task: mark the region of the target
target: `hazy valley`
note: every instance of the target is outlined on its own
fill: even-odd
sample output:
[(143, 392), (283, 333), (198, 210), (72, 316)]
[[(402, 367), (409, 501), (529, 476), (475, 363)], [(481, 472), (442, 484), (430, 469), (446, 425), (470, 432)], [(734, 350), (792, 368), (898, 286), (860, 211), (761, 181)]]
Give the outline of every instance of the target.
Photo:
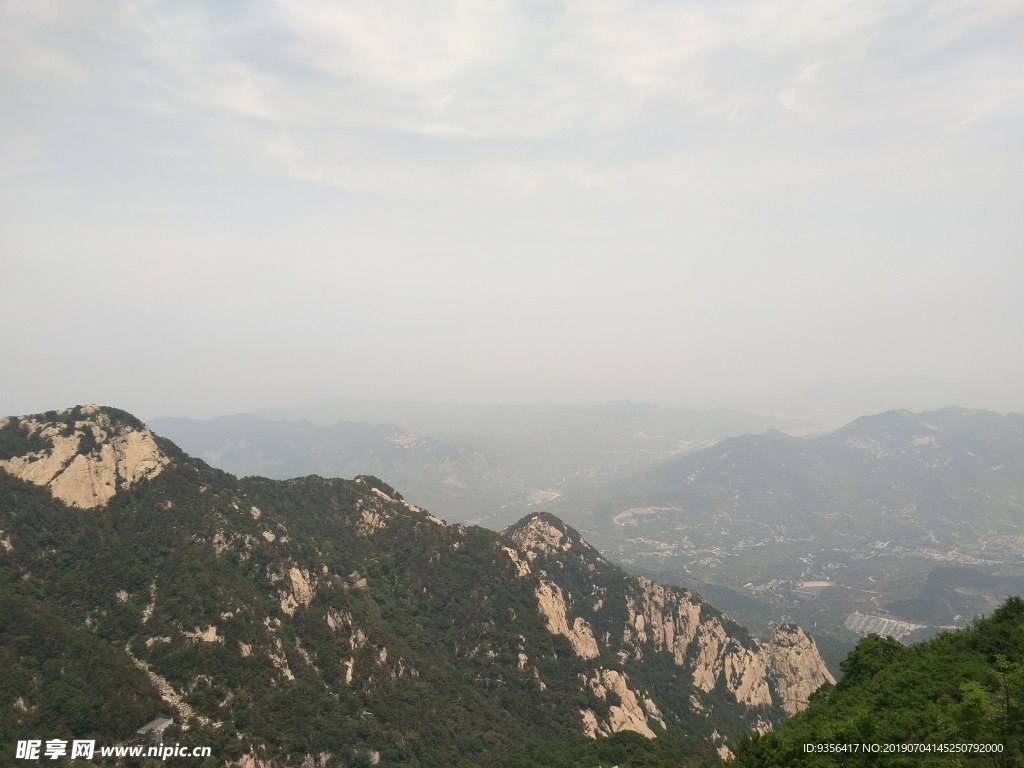
[(416, 489), (416, 497), (452, 521), (470, 520), (495, 529), (533, 510), (551, 510), (579, 529), (607, 556), (634, 572), (696, 590), (764, 636), (786, 616), (816, 630), (833, 671), (856, 639), (871, 629), (910, 641), (991, 611), (1004, 597), (1024, 590), (1024, 417), (952, 408), (917, 414), (901, 410), (860, 418), (832, 432), (810, 438), (791, 437), (777, 429), (806, 430), (806, 419), (765, 425), (766, 418), (730, 412), (678, 412), (630, 402), (590, 408), (562, 406), (466, 407), (339, 401), (332, 407), (273, 412), (280, 417), (341, 415), (400, 420), (407, 426), (346, 422), (331, 426), (239, 416), (206, 421), (153, 419), (154, 427), (213, 464), (237, 473), (274, 476), (377, 474), (399, 487)]
[[(1024, 768), (1024, 458), (1024, 141), (1024, 4), (1018, 0), (798, 3), (628, 0), (474, 3), (457, 0), (186, 2), (0, 0), (0, 360), (0, 768), (162, 768), (742, 768)], [(190, 757), (117, 754), (167, 730), (164, 741), (203, 749)]]
[(713, 444), (728, 436), (772, 428), (805, 427), (810, 423), (796, 418), (775, 418), (728, 410), (686, 411), (627, 401), (596, 406), (548, 405), (481, 406), (340, 399), (307, 407), (219, 417), (208, 421), (179, 418), (152, 418), (148, 422), (155, 431), (173, 440), (190, 453), (232, 473), (284, 479), (311, 474), (344, 478), (360, 474), (378, 475), (453, 522), (475, 522), (497, 530), (528, 512), (558, 504), (567, 496), (600, 483), (645, 471), (667, 460)]

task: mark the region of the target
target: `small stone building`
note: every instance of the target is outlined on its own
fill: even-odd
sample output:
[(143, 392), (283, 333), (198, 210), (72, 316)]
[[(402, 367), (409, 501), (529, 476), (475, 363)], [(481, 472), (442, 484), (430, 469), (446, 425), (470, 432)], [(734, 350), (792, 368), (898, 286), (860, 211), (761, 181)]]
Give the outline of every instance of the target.
[(152, 746), (162, 746), (164, 731), (174, 723), (173, 718), (166, 716), (158, 716), (158, 717), (136, 730), (135, 738), (136, 742), (142, 744)]

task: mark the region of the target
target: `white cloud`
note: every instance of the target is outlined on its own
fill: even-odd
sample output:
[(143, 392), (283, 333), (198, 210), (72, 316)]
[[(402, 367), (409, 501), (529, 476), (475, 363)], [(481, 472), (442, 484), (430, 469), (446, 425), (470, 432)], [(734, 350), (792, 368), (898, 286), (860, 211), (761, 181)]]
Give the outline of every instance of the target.
[[(395, 338), (409, 326), (457, 356), (462, 324), (481, 339), (500, 332), (522, 361), (532, 347), (555, 361), (574, 338), (623, 348), (638, 334), (644, 350), (680, 346), (710, 370), (720, 358), (707, 349), (760, 347), (765, 321), (751, 321), (751, 303), (779, 329), (857, 367), (869, 342), (832, 343), (853, 336), (861, 307), (872, 307), (874, 327), (897, 327), (910, 314), (932, 331), (931, 350), (949, 338), (984, 362), (959, 327), (917, 288), (935, 253), (966, 274), (982, 261), (1001, 298), (985, 302), (985, 285), (950, 278), (943, 302), (962, 289), (975, 307), (1002, 303), (1020, 280), (1020, 223), (1024, 97), (1024, 9), (1018, 0), (772, 0), (669, 2), (662, 0), (461, 1), (457, 0), (269, 0), (238, 4), (141, 0), (0, 1), (0, 226), (21, 257), (19, 277), (44, 282), (43, 264), (72, 264), (98, 295), (115, 282), (125, 295), (158, 294), (167, 313), (197, 273), (210, 281), (192, 295), (198, 319), (231, 323), (224, 336), (250, 328), (297, 328), (301, 322), (255, 315), (254, 302), (220, 299), (244, 294), (270, 300), (285, 284), (308, 300), (290, 312), (327, 336), (350, 327), (330, 301), (335, 283), (349, 286), (368, 327), (377, 302), (397, 297), (400, 308), (381, 312)], [(188, 265), (177, 279), (145, 283), (139, 253)], [(1010, 348), (1005, 329), (1024, 324), (1016, 303), (989, 330), (990, 348)], [(794, 349), (767, 345), (757, 354), (794, 365)], [(32, 314), (14, 303), (0, 309), (15, 318)], [(81, 286), (63, 287), (69, 307)], [(880, 359), (900, 356), (894, 342)]]
[[(121, 96), (183, 109), (207, 105), (244, 118), (320, 128), (374, 130), (438, 138), (554, 140), (598, 135), (628, 140), (624, 134), (646, 123), (759, 120), (778, 103), (803, 115), (854, 121), (878, 97), (884, 110), (941, 96), (940, 76), (970, 67), (975, 55), (933, 67), (925, 78), (914, 72), (916, 58), (997, 24), (1021, 24), (1024, 12), (1013, 3), (829, 2), (654, 3), (637, 0), (572, 0), (540, 7), (511, 2), (475, 3), (453, 0), (330, 3), (322, 0), (276, 0), (269, 3), (218, 9), (205, 5), (137, 2), (5, 5), (4, 68), (11, 78), (33, 71), (40, 77), (90, 79), (97, 90), (118, 82)], [(1004, 47), (991, 61), (997, 81), (1011, 80), (1009, 90), (986, 99), (986, 111), (1004, 108), (1017, 96), (1016, 79), (1023, 56)]]

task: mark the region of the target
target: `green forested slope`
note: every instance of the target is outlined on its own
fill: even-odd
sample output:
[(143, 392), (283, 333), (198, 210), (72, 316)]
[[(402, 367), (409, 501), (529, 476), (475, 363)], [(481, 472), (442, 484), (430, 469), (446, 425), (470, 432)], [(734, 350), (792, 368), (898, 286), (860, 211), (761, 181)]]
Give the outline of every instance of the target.
[[(784, 651), (757, 643), (740, 627), (692, 593), (627, 576), (553, 516), (531, 515), (503, 536), (481, 528), (445, 525), (375, 478), (274, 480), (234, 477), (187, 456), (167, 441), (156, 440), (131, 416), (111, 409), (77, 408), (0, 424), (0, 765), (12, 764), (18, 739), (87, 738), (109, 746), (122, 742), (158, 713), (175, 716), (174, 742), (213, 746), (211, 765), (253, 756), (273, 765), (449, 766), (461, 762), (484, 766), (672, 765), (714, 762), (716, 750), (758, 723), (779, 722), (798, 674), (786, 687), (763, 666)], [(787, 640), (801, 639), (804, 658), (819, 659), (811, 641), (794, 626)], [(598, 732), (612, 738), (584, 739), (587, 714)], [(665, 643), (668, 631), (691, 633), (685, 643)], [(631, 729), (658, 735), (653, 741), (623, 732)]]
[[(977, 619), (969, 629), (945, 634), (909, 647), (874, 635), (862, 640), (842, 664), (844, 676), (836, 686), (825, 686), (812, 697), (809, 707), (766, 736), (746, 738), (739, 747), (736, 764), (748, 768), (795, 766), (950, 766), (1023, 765), (1024, 757), (1024, 599), (1012, 597), (989, 617)], [(970, 745), (998, 745), (996, 751), (972, 753), (938, 751)], [(864, 751), (864, 744), (878, 744), (883, 752), (874, 754)], [(909, 754), (900, 752), (920, 744), (926, 748)], [(818, 750), (838, 747), (840, 751), (826, 755)], [(896, 745), (894, 753), (885, 753), (888, 745)], [(804, 745), (816, 745), (810, 753)]]

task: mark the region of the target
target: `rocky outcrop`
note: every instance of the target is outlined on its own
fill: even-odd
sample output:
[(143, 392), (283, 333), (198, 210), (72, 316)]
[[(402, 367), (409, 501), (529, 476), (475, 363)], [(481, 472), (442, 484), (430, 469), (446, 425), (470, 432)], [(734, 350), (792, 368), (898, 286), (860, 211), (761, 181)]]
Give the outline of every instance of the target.
[(769, 687), (766, 665), (761, 654), (750, 649), (739, 647), (731, 650), (724, 656), (723, 673), (727, 690), (735, 696), (736, 701), (749, 707), (755, 707), (763, 705), (770, 705), (773, 701)]
[(296, 601), (303, 606), (308, 606), (313, 598), (313, 588), (310, 583), (309, 574), (303, 569), (292, 567), (289, 572), (289, 578)]
[(274, 666), (280, 670), (285, 679), (293, 682), (296, 678), (290, 669), (281, 639), (275, 636), (273, 639), (273, 647), (266, 650), (267, 654)]
[(146, 624), (151, 618), (156, 605), (156, 598), (157, 594), (155, 582), (152, 582), (149, 588), (150, 601), (143, 610), (141, 619), (143, 624)]
[(517, 575), (520, 578), (524, 578), (531, 573), (528, 563), (520, 558), (518, 553), (514, 548), (503, 546), (502, 548), (512, 561), (516, 569)]
[(166, 679), (154, 672), (146, 662), (137, 658), (130, 652), (130, 644), (125, 647), (125, 652), (133, 664), (148, 676), (150, 681), (159, 693), (162, 699), (171, 705), (176, 709), (183, 724), (183, 728), (187, 728), (190, 721), (196, 721), (202, 725), (213, 725), (219, 728), (221, 724), (197, 713), (170, 684)]
[(204, 630), (196, 626), (195, 631), (182, 631), (183, 636), (194, 641), (200, 641), (210, 643), (219, 643), (223, 644), (224, 640), (223, 636), (219, 636), (216, 626), (210, 625)]
[(107, 412), (94, 405), (90, 405), (56, 412), (60, 420), (48, 421), (35, 417), (20, 419), (19, 426), (28, 437), (42, 441), (48, 447), (0, 462), (0, 468), (24, 480), (48, 487), (53, 496), (72, 506), (89, 509), (106, 505), (119, 488), (128, 488), (141, 481), (158, 475), (170, 460), (160, 450), (151, 432), (142, 425), (115, 424)]
[[(574, 531), (548, 514), (533, 514), (502, 533), (517, 549), (505, 548), (520, 578), (537, 578), (535, 594), (549, 631), (569, 639), (577, 656), (586, 661), (603, 657), (606, 663), (617, 657), (622, 676), (637, 664), (649, 662), (654, 654), (667, 654), (696, 690), (688, 699), (692, 711), (708, 714), (711, 710), (702, 700), (706, 694), (709, 703), (724, 692), (738, 711), (751, 718), (751, 727), (768, 727), (784, 712), (791, 714), (804, 708), (811, 693), (831, 678), (812, 640), (795, 625), (782, 625), (767, 644), (750, 637), (743, 629), (688, 590), (661, 585), (642, 577), (625, 577), (604, 560)], [(633, 700), (626, 694), (615, 717), (603, 719), (587, 707), (580, 708), (584, 733), (594, 736), (624, 728), (647, 734), (651, 717), (660, 718), (660, 710), (652, 700), (649, 707), (632, 707)], [(618, 630), (609, 626), (608, 599), (624, 578), (626, 611)], [(582, 582), (592, 584), (586, 597), (586, 619), (574, 605), (567, 585)], [(595, 679), (606, 688), (615, 680), (612, 671), (599, 671)], [(594, 626), (601, 628), (600, 637), (595, 636)]]
[[(326, 617), (326, 622), (332, 631), (340, 636), (344, 636), (345, 631), (348, 630), (348, 640), (349, 648), (354, 650), (362, 647), (366, 643), (367, 638), (364, 632), (353, 624), (353, 618), (351, 614), (347, 612), (340, 612), (333, 608), (328, 610)], [(349, 671), (351, 675), (351, 667)]]
[(247, 753), (240, 758), (236, 763), (228, 763), (228, 765), (234, 765), (240, 768), (277, 768), (277, 762), (266, 759), (262, 759), (253, 753)]
[(606, 735), (606, 731), (602, 729), (602, 727), (598, 720), (595, 712), (591, 709), (580, 709), (580, 713), (583, 723), (583, 727), (584, 735), (589, 738), (596, 739), (598, 735)]
[(762, 650), (767, 667), (775, 677), (782, 707), (790, 715), (806, 708), (810, 695), (825, 682), (836, 683), (821, 657), (814, 641), (798, 626), (792, 623), (782, 623), (775, 628), (770, 641)]
[(300, 606), (308, 607), (314, 596), (314, 587), (311, 581), (308, 571), (293, 566), (288, 572), (287, 580), (291, 587), (290, 591), (284, 590), (280, 592), (282, 610), (289, 615), (294, 615), (295, 609)]
[[(644, 646), (671, 653), (676, 665), (683, 666), (692, 663), (693, 684), (705, 692), (713, 691), (720, 678), (738, 702), (752, 707), (771, 703), (765, 663), (756, 647), (746, 648), (731, 637), (719, 617), (712, 614), (701, 620), (701, 605), (690, 594), (657, 584), (645, 578), (638, 578), (639, 594), (627, 598), (628, 619), (623, 632), (624, 644), (633, 648), (632, 657), (642, 659)], [(695, 657), (691, 662), (687, 660), (692, 647)]]
[(556, 554), (570, 549), (572, 545), (562, 530), (541, 516), (534, 516), (525, 527), (512, 531), (509, 536), (519, 549), (531, 560), (535, 559), (538, 553), (549, 554)]
[[(291, 761), (266, 759), (252, 752), (243, 755), (236, 761), (228, 761), (225, 765), (234, 768), (283, 768), (297, 764)], [(298, 768), (326, 768), (330, 765), (335, 765), (331, 761), (333, 754), (327, 751), (316, 754), (306, 754), (298, 764)], [(367, 754), (371, 765), (377, 765), (380, 761), (380, 752), (370, 750)]]
[(768, 643), (751, 640), (741, 643), (729, 633), (721, 618), (713, 614), (701, 619), (700, 602), (677, 589), (662, 586), (643, 578), (637, 578), (640, 594), (627, 598), (628, 620), (624, 629), (623, 642), (633, 650), (629, 655), (641, 659), (644, 646), (672, 653), (676, 665), (692, 664), (692, 681), (697, 688), (710, 694), (721, 681), (737, 702), (751, 708), (778, 704), (790, 715), (805, 708), (810, 695), (825, 682), (834, 682), (812, 639), (795, 624), (783, 624), (777, 627)]
[(609, 705), (607, 722), (601, 723), (594, 712), (588, 709), (581, 710), (585, 735), (595, 737), (599, 734), (615, 733), (627, 730), (639, 733), (649, 738), (653, 738), (657, 735), (648, 722), (658, 724), (663, 730), (666, 726), (657, 707), (649, 698), (645, 698), (643, 707), (636, 692), (630, 687), (627, 676), (623, 673), (615, 670), (598, 669), (592, 677), (585, 679), (585, 683), (596, 697), (604, 701), (612, 701), (617, 698), (619, 703)]
[(387, 519), (385, 514), (378, 509), (368, 508), (360, 511), (360, 519), (356, 529), (361, 536), (368, 537), (372, 535), (377, 531), (385, 528)]
[(637, 579), (639, 595), (627, 597), (628, 618), (623, 635), (624, 644), (633, 645), (636, 658), (642, 655), (641, 645), (649, 643), (657, 650), (671, 653), (677, 665), (684, 665), (689, 646), (695, 636), (700, 625), (700, 604), (691, 599), (688, 594), (660, 585), (642, 577)]
[(724, 669), (723, 652), (727, 638), (720, 622), (707, 622), (699, 627), (697, 639), (699, 649), (695, 659), (692, 673), (693, 685), (708, 693), (714, 689), (717, 679)]
[(570, 640), (576, 655), (584, 659), (596, 658), (600, 653), (590, 625), (582, 617), (576, 617), (570, 629), (567, 619), (567, 609), (563, 594), (559, 586), (551, 581), (542, 579), (535, 592), (538, 602), (540, 612), (544, 615), (550, 632), (564, 636)]
[(692, 674), (694, 685), (705, 692), (713, 691), (720, 680), (738, 703), (751, 707), (773, 704), (765, 662), (755, 642), (753, 648), (746, 648), (729, 635), (718, 617), (711, 617), (700, 624), (696, 637), (697, 652)]

